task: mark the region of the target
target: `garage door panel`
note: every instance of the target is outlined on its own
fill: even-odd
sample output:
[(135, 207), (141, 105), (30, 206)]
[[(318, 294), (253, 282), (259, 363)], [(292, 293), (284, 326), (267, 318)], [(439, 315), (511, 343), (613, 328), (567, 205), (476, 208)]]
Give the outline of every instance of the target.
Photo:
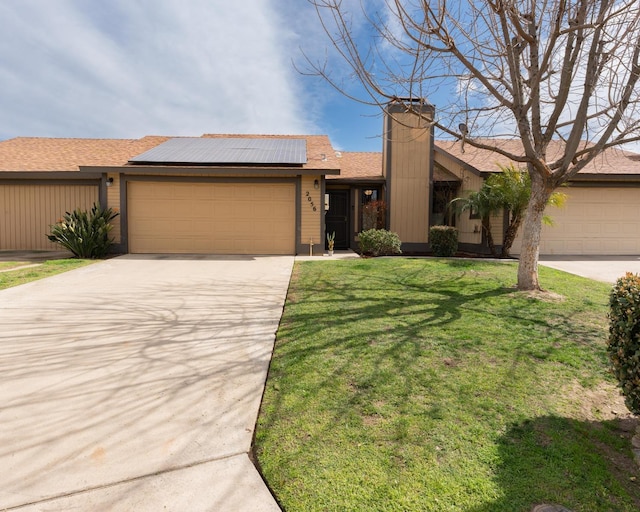
[(623, 218), (639, 218), (640, 216), (640, 205), (624, 205), (620, 208), (622, 208), (622, 212)]
[[(615, 188), (595, 187), (566, 189), (561, 190), (568, 195), (566, 205), (562, 208), (549, 207), (546, 212), (554, 221), (554, 226), (543, 226), (540, 247), (540, 254), (547, 255), (561, 254), (572, 255), (582, 254), (589, 255), (631, 255), (640, 253), (640, 188)], [(514, 243), (512, 253), (519, 254), (521, 245), (521, 232)]]
[(193, 201), (192, 205), (192, 209), (194, 217), (198, 217), (207, 218), (211, 217), (212, 211), (212, 205), (211, 200), (205, 200), (199, 199)]
[(194, 188), (188, 186), (180, 185), (176, 186), (173, 194), (171, 199), (177, 199), (194, 200), (196, 194)]
[(165, 187), (159, 187), (154, 184), (149, 184), (149, 186), (139, 192), (141, 199), (145, 199), (157, 201), (163, 201), (170, 200), (173, 196), (175, 192)]
[(211, 190), (207, 188), (194, 188), (192, 191), (192, 199), (195, 201), (201, 201), (205, 202), (210, 203), (212, 198)]
[(133, 181), (128, 183), (129, 251), (136, 253), (155, 252), (241, 254), (293, 254), (295, 250), (295, 186), (291, 183), (269, 184), (137, 182)]

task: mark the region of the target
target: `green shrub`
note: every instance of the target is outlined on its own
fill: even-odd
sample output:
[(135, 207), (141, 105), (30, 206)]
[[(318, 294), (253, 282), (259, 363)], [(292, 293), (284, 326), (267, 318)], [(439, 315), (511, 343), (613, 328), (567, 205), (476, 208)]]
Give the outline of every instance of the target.
[(77, 209), (71, 213), (66, 212), (63, 219), (56, 224), (51, 226), (51, 234), (46, 237), (51, 241), (59, 244), (80, 258), (101, 258), (105, 256), (114, 241), (107, 236), (113, 226), (109, 223), (119, 214), (114, 212), (111, 208), (103, 209), (95, 203), (89, 212)]
[(361, 253), (366, 255), (375, 256), (401, 254), (401, 242), (397, 233), (382, 229), (371, 229), (363, 231), (359, 234), (359, 244)]
[(431, 249), (434, 255), (440, 257), (448, 257), (452, 256), (457, 252), (458, 246), (458, 231), (456, 228), (449, 226), (431, 226), (429, 234), (429, 241)]
[(625, 277), (618, 279), (610, 295), (608, 354), (612, 365), (613, 372), (617, 378), (629, 410), (635, 414), (640, 414), (640, 275), (627, 273)]

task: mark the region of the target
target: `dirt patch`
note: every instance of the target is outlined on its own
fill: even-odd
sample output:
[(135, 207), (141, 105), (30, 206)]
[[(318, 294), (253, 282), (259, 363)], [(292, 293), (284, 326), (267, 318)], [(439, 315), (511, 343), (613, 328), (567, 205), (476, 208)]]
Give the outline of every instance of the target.
[(573, 412), (576, 419), (587, 421), (604, 421), (618, 419), (620, 420), (634, 418), (624, 403), (624, 399), (619, 390), (615, 385), (605, 382), (600, 383), (597, 387), (592, 389), (581, 386), (580, 383), (574, 381), (571, 385), (567, 386), (562, 390), (561, 395), (568, 403), (568, 405), (573, 404), (575, 409)]
[(383, 419), (383, 417), (379, 415), (375, 414), (373, 415), (366, 415), (362, 418), (364, 426), (371, 427), (380, 424)]
[(548, 291), (542, 290), (531, 290), (529, 291), (515, 291), (510, 295), (514, 297), (521, 297), (553, 303), (563, 302), (566, 299), (563, 295)]
[(73, 258), (74, 256), (70, 252), (64, 251), (0, 251), (0, 261), (21, 261), (31, 263), (36, 263), (48, 260)]
[(6, 267), (0, 265), (0, 273), (7, 272), (24, 269), (40, 266), (43, 265), (40, 263), (17, 262), (15, 264), (9, 265)]

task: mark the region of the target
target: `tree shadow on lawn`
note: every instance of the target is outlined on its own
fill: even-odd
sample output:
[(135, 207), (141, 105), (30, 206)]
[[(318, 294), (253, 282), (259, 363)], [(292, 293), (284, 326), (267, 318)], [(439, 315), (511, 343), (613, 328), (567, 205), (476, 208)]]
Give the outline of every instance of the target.
[(499, 463), (496, 469), (496, 482), (502, 494), (500, 499), (465, 512), (528, 512), (537, 504), (559, 504), (575, 512), (609, 511), (630, 512), (640, 510), (640, 486), (635, 479), (638, 469), (631, 452), (631, 438), (638, 421), (630, 416), (606, 421), (585, 421), (555, 416), (543, 416), (510, 425), (497, 442)]
[[(589, 376), (600, 375), (603, 353), (603, 327), (590, 308), (559, 308), (555, 304), (517, 295), (505, 305), (504, 297), (515, 293), (502, 279), (454, 265), (446, 279), (416, 271), (368, 275), (353, 266), (343, 281), (325, 277), (322, 273), (304, 275), (304, 286), (293, 290), (292, 310), (285, 312), (269, 378), (280, 382), (266, 392), (269, 413), (261, 415), (259, 437), (269, 438), (272, 426), (283, 418), (296, 422), (300, 418), (289, 416), (289, 408), (306, 417), (308, 408), (315, 412), (300, 422), (303, 437), (290, 440), (286, 453), (279, 454), (280, 469), (313, 452), (306, 445), (332, 438), (335, 425), (346, 426), (357, 434), (359, 428), (370, 428), (373, 439), (384, 426), (385, 417), (393, 417), (393, 433), (384, 437), (388, 453), (402, 462), (406, 444), (425, 445), (425, 426), (451, 420), (445, 399), (465, 391), (478, 411), (486, 404), (489, 420), (504, 434), (497, 439), (497, 466), (490, 469), (503, 498), (466, 512), (529, 511), (536, 503), (561, 503), (575, 511), (610, 510), (630, 511), (640, 509), (640, 493), (635, 482), (628, 479), (637, 470), (629, 456), (629, 439), (620, 439), (615, 421), (591, 422), (553, 416), (545, 416), (513, 424), (508, 422), (530, 415), (526, 405), (495, 402), (517, 380), (531, 383), (530, 399), (549, 388), (543, 381), (539, 390), (534, 363), (548, 360), (568, 367), (557, 383), (554, 379), (550, 387), (561, 387), (580, 377), (587, 366)], [(493, 378), (479, 384), (469, 379), (463, 391), (455, 375), (485, 365)], [(413, 427), (402, 430), (407, 415), (413, 415)], [(461, 319), (468, 324), (459, 330), (456, 322)], [(483, 344), (495, 352), (486, 356)], [(473, 322), (485, 331), (476, 334)], [(394, 389), (386, 403), (384, 392)], [(595, 364), (585, 366), (585, 360), (591, 358)], [(347, 394), (339, 387), (347, 382)], [(529, 400), (525, 395), (516, 397), (521, 401)], [(323, 399), (333, 404), (325, 409)], [(280, 470), (271, 468), (276, 479)]]
[[(391, 321), (401, 319), (417, 327), (424, 326), (436, 327), (454, 322), (462, 317), (461, 309), (488, 299), (513, 293), (513, 289), (499, 285), (487, 289), (485, 282), (476, 287), (471, 279), (466, 283), (461, 282), (467, 275), (466, 271), (461, 274), (445, 280), (431, 281), (425, 278), (423, 282), (410, 282), (414, 276), (406, 275), (399, 276), (388, 274), (383, 277), (376, 275), (363, 275), (361, 280), (353, 279), (337, 282), (331, 282), (318, 280), (304, 285), (308, 288), (303, 299), (296, 292), (288, 297), (288, 302), (294, 304), (302, 300), (308, 302), (313, 308), (295, 314), (295, 321), (304, 323), (310, 332), (321, 331), (338, 323), (343, 324), (361, 321), (373, 321), (387, 318)], [(284, 320), (289, 320), (286, 314)]]
[[(439, 350), (445, 358), (440, 361), (448, 366), (456, 364), (456, 358), (467, 358), (470, 352), (477, 355), (486, 348), (492, 352), (491, 357), (507, 357), (514, 368), (540, 361), (554, 361), (578, 368), (587, 361), (597, 365), (603, 365), (605, 355), (600, 345), (604, 331), (602, 325), (594, 321), (592, 312), (560, 311), (555, 304), (518, 295), (508, 301), (502, 300), (516, 291), (499, 279), (486, 279), (483, 273), (468, 269), (466, 265), (450, 265), (453, 272), (448, 279), (431, 278), (418, 270), (397, 274), (358, 274), (356, 265), (344, 281), (325, 280), (321, 272), (304, 283), (304, 290), (293, 291), (289, 303), (303, 302), (302, 308), (285, 311), (278, 337), (279, 346), (275, 354), (276, 363), (281, 357), (288, 360), (313, 362), (326, 357), (337, 358), (325, 380), (328, 385), (337, 377), (349, 374), (366, 357), (372, 365), (370, 380), (374, 380), (391, 366), (395, 372), (408, 376), (402, 384), (408, 388), (404, 394), (408, 395), (412, 386), (410, 375), (415, 374), (416, 360), (427, 350)], [(316, 391), (322, 389), (322, 379), (318, 379)], [(433, 378), (439, 377), (440, 372), (433, 372)], [(575, 317), (586, 315), (586, 320)]]
[[(554, 303), (520, 294), (498, 279), (487, 280), (482, 271), (470, 270), (467, 263), (454, 262), (448, 266), (453, 272), (448, 279), (432, 278), (418, 270), (397, 275), (391, 273), (358, 276), (357, 265), (352, 266), (353, 274), (343, 281), (324, 280), (322, 274), (304, 284), (306, 288), (290, 295), (287, 303), (294, 304), (302, 300), (310, 305), (290, 313), (286, 309), (281, 326), (285, 332), (290, 326), (304, 337), (312, 338), (312, 343), (291, 348), (297, 358), (315, 355), (317, 351), (349, 349), (359, 346), (377, 344), (381, 339), (392, 337), (395, 344), (388, 349), (394, 352), (410, 350), (415, 356), (428, 345), (447, 343), (452, 352), (463, 351), (483, 343), (483, 337), (491, 341), (491, 329), (504, 328), (519, 334), (526, 333), (526, 343), (509, 346), (509, 350), (516, 349), (525, 356), (532, 355), (540, 360), (554, 357), (561, 351), (583, 352), (592, 348), (590, 341), (603, 338), (603, 324), (595, 321), (593, 313), (562, 312)], [(508, 296), (514, 296), (508, 301), (500, 300)]]

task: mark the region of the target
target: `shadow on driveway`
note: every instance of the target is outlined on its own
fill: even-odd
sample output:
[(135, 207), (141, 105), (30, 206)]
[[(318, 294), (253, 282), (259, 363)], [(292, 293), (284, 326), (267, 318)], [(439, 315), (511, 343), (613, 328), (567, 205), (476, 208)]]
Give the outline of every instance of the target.
[[(190, 259), (122, 257), (0, 292), (0, 397), (3, 405), (0, 411), (2, 482), (0, 486), (0, 508), (17, 506), (175, 470), (241, 456), (247, 459), (275, 336), (289, 280), (293, 258)], [(211, 510), (232, 509), (224, 500), (239, 494), (250, 500), (260, 496), (268, 506), (259, 510), (279, 510), (266, 489), (242, 489), (233, 470), (227, 467), (224, 475), (210, 474), (200, 480), (206, 489), (193, 489), (188, 482), (198, 480), (191, 476), (183, 489), (163, 489), (164, 494), (182, 494), (185, 500), (177, 505), (189, 508), (195, 496), (207, 498)], [(159, 505), (148, 494), (140, 501), (145, 511)], [(109, 499), (132, 504), (131, 497), (117, 494)]]

